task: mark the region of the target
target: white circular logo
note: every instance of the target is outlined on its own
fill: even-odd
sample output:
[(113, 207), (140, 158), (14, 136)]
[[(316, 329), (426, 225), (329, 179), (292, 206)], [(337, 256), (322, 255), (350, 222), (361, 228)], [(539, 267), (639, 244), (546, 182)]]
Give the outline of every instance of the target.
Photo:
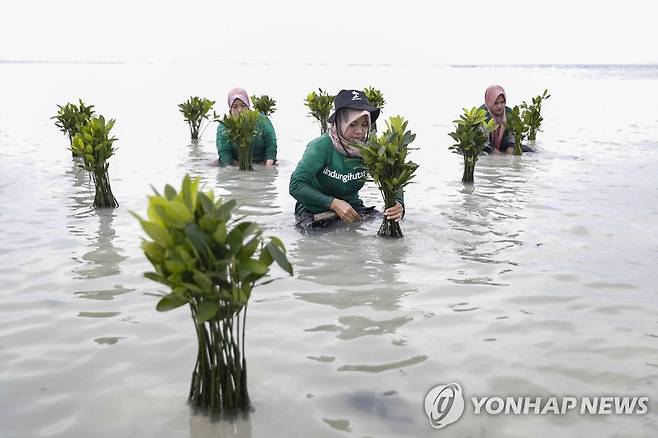
[(440, 429), (457, 421), (462, 415), (464, 411), (464, 400), (461, 386), (457, 383), (448, 383), (450, 384), (436, 386), (429, 391), (425, 399), (424, 407), (427, 415), (433, 428)]

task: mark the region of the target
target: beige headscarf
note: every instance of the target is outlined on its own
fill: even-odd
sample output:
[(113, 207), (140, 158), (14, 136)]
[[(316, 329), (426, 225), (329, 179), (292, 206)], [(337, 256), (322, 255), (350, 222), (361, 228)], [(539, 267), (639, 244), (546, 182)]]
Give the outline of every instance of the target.
[[(342, 155), (350, 157), (361, 156), (361, 150), (350, 145), (351, 141), (345, 138), (346, 132), (349, 125), (366, 114), (367, 117), (369, 129), (371, 124), (370, 116), (370, 112), (366, 110), (359, 110), (348, 108), (343, 109), (339, 110), (334, 121), (330, 126), (328, 131), (335, 149)], [(340, 127), (340, 133), (338, 127)]]

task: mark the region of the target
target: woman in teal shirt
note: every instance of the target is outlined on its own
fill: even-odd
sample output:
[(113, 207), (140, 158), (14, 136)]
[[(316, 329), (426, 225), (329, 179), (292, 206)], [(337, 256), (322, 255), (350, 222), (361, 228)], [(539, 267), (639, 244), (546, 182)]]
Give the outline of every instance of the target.
[[(359, 90), (341, 90), (334, 100), (335, 112), (327, 119), (331, 123), (327, 133), (311, 141), (291, 177), (289, 188), (289, 192), (297, 201), (295, 209), (297, 224), (304, 227), (315, 226), (313, 215), (331, 210), (344, 222), (349, 223), (360, 220), (366, 209), (357, 192), (363, 187), (367, 174), (362, 162), (359, 149), (352, 146), (353, 143), (362, 143), (366, 141), (372, 124), (379, 117), (380, 109), (371, 106), (363, 92)], [(389, 219), (400, 220), (404, 213), (402, 193), (400, 193), (396, 205), (383, 212)]]
[[(260, 114), (257, 123), (257, 133), (252, 142), (252, 163), (263, 163), (268, 167), (272, 167), (276, 162), (277, 150), (277, 143), (274, 129), (270, 121), (264, 114)], [(220, 123), (217, 129), (216, 142), (220, 166), (234, 165), (238, 165), (237, 156), (237, 146), (232, 144), (228, 138), (224, 125)], [(235, 115), (250, 107), (250, 102), (248, 94), (244, 89), (238, 88), (234, 88), (228, 94), (228, 101), (229, 111), (231, 115)]]

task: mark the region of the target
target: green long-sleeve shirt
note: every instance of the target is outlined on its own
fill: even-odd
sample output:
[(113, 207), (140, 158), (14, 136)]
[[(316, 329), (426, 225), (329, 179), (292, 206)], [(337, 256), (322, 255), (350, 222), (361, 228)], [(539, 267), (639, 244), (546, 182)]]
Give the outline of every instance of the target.
[[(291, 176), (289, 188), (289, 192), (297, 201), (294, 213), (299, 215), (306, 211), (314, 214), (330, 210), (329, 206), (335, 197), (347, 202), (355, 209), (363, 208), (363, 201), (359, 198), (358, 193), (365, 183), (367, 172), (360, 158), (349, 158), (336, 151), (328, 134), (324, 134), (311, 142), (307, 147), (302, 158)], [(403, 204), (403, 199), (401, 191), (397, 199)]]
[[(273, 126), (268, 118), (260, 113), (257, 122), (257, 132), (251, 144), (252, 152), (252, 162), (263, 162), (267, 160), (276, 160), (277, 152), (277, 144), (276, 135)], [(224, 125), (220, 123), (217, 129), (216, 140), (216, 145), (219, 157), (219, 162), (220, 166), (232, 165), (237, 159), (237, 146), (232, 144), (229, 139)]]

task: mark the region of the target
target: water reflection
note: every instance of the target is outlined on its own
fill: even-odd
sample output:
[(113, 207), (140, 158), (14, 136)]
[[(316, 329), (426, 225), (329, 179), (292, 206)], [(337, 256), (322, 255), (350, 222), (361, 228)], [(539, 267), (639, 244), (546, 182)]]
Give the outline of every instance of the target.
[(358, 338), (363, 336), (376, 335), (393, 334), (401, 327), (414, 319), (406, 316), (394, 318), (387, 320), (374, 320), (366, 317), (358, 316), (342, 316), (337, 319), (341, 326), (335, 325), (322, 325), (304, 330), (309, 332), (320, 331), (337, 332), (337, 338), (343, 340), (349, 340)]
[[(379, 225), (379, 218), (374, 218), (375, 224), (353, 224), (348, 227), (339, 227), (310, 235), (301, 235), (289, 251), (289, 255), (295, 267), (297, 277), (315, 284), (331, 286), (333, 291), (296, 293), (296, 297), (308, 302), (327, 305), (340, 309), (361, 306), (367, 306), (380, 311), (395, 310), (400, 307), (399, 301), (403, 296), (413, 293), (415, 289), (405, 282), (399, 280), (399, 266), (405, 263), (410, 243), (405, 239), (392, 240), (375, 237), (376, 230)], [(362, 231), (366, 228), (371, 228), (366, 236)]]
[(241, 171), (234, 167), (225, 167), (218, 170), (216, 180), (217, 194), (238, 201), (238, 214), (246, 215), (259, 222), (273, 223), (282, 212), (279, 191), (275, 184), (278, 174), (278, 167), (268, 168), (263, 165), (254, 164), (254, 171)]
[(118, 284), (109, 289), (90, 290), (84, 291), (78, 291), (74, 292), (75, 295), (81, 298), (94, 300), (107, 301), (113, 300), (116, 296), (135, 291), (135, 288), (127, 288), (119, 284)]
[[(479, 263), (517, 265), (518, 263), (507, 256), (509, 249), (522, 245), (521, 235), (524, 231), (525, 219), (524, 208), (531, 198), (534, 190), (532, 176), (537, 162), (524, 157), (486, 157), (478, 161), (475, 185), (463, 185), (455, 196), (457, 202), (445, 213), (451, 224), (451, 236), (454, 243), (455, 252), (465, 260)], [(492, 284), (489, 280), (480, 278), (472, 282)]]
[(376, 417), (381, 421), (397, 425), (397, 429), (401, 432), (415, 422), (414, 418), (404, 413), (408, 411), (405, 401), (399, 396), (398, 392), (393, 390), (382, 393), (370, 391), (361, 391), (345, 394), (339, 396), (342, 405), (356, 412), (360, 412), (371, 417)]
[(115, 216), (112, 209), (97, 209), (95, 212), (99, 225), (94, 237), (89, 238), (90, 243), (86, 246), (92, 249), (83, 255), (79, 261), (84, 265), (72, 271), (80, 276), (76, 278), (95, 278), (112, 275), (120, 273), (120, 263), (126, 259), (127, 257), (120, 254), (122, 249), (114, 245), (113, 241), (116, 236), (116, 232), (112, 226), (112, 222)]
[(73, 189), (70, 199), (71, 202), (68, 206), (74, 215), (79, 214), (82, 212), (90, 212), (95, 194), (94, 187), (88, 172), (80, 167), (82, 160), (77, 157), (73, 157), (71, 164), (72, 168), (64, 173), (72, 181)]
[(250, 438), (252, 434), (251, 419), (249, 413), (241, 413), (230, 419), (221, 419), (210, 416), (196, 414), (192, 414), (189, 421), (190, 429), (190, 438)]
[[(395, 390), (379, 392), (367, 390), (358, 390), (353, 392), (340, 393), (327, 397), (323, 400), (322, 420), (333, 429), (342, 432), (356, 432), (356, 436), (426, 436), (427, 426), (422, 416), (416, 414), (415, 409)], [(387, 383), (383, 383), (379, 386), (388, 387)], [(332, 416), (325, 415), (331, 412)], [(365, 430), (369, 431), (366, 435)]]
[(353, 224), (328, 229), (321, 233), (301, 235), (288, 253), (295, 267), (297, 278), (322, 286), (319, 291), (295, 293), (295, 297), (305, 302), (329, 306), (341, 311), (365, 306), (377, 311), (392, 312), (383, 318), (360, 314), (340, 314), (335, 321), (305, 328), (305, 332), (325, 332), (334, 334), (338, 340), (350, 341), (367, 336), (390, 338), (393, 345), (402, 346), (393, 337), (403, 326), (412, 321), (413, 317), (399, 312), (401, 299), (417, 290), (399, 279), (400, 271), (399, 266), (404, 264), (409, 250), (409, 241), (402, 239), (391, 240), (374, 237), (381, 218), (373, 218), (374, 223)]
[(202, 178), (202, 182), (205, 182), (210, 169), (215, 167), (212, 162), (216, 156), (216, 152), (208, 152), (198, 140), (191, 140), (191, 143), (182, 147), (181, 150), (186, 151), (186, 156), (180, 160), (178, 167), (183, 168), (185, 172)]
[[(73, 184), (68, 207), (71, 213), (67, 216), (68, 222), (67, 227), (72, 235), (79, 236), (89, 243), (84, 247), (87, 251), (81, 256), (75, 255), (71, 258), (81, 265), (73, 268), (72, 272), (77, 275), (74, 279), (94, 279), (120, 273), (120, 264), (128, 258), (122, 255), (123, 250), (113, 243), (117, 234), (112, 224), (115, 217), (115, 209), (96, 209), (92, 207), (95, 194), (93, 184), (87, 172), (79, 167), (81, 163), (80, 158), (72, 158), (71, 169), (65, 172)], [(80, 298), (105, 301), (112, 300), (115, 296), (134, 291), (118, 283), (108, 288), (105, 284), (93, 283), (101, 288), (90, 290), (78, 290), (73, 293)], [(96, 230), (92, 232), (89, 228), (97, 220)]]

